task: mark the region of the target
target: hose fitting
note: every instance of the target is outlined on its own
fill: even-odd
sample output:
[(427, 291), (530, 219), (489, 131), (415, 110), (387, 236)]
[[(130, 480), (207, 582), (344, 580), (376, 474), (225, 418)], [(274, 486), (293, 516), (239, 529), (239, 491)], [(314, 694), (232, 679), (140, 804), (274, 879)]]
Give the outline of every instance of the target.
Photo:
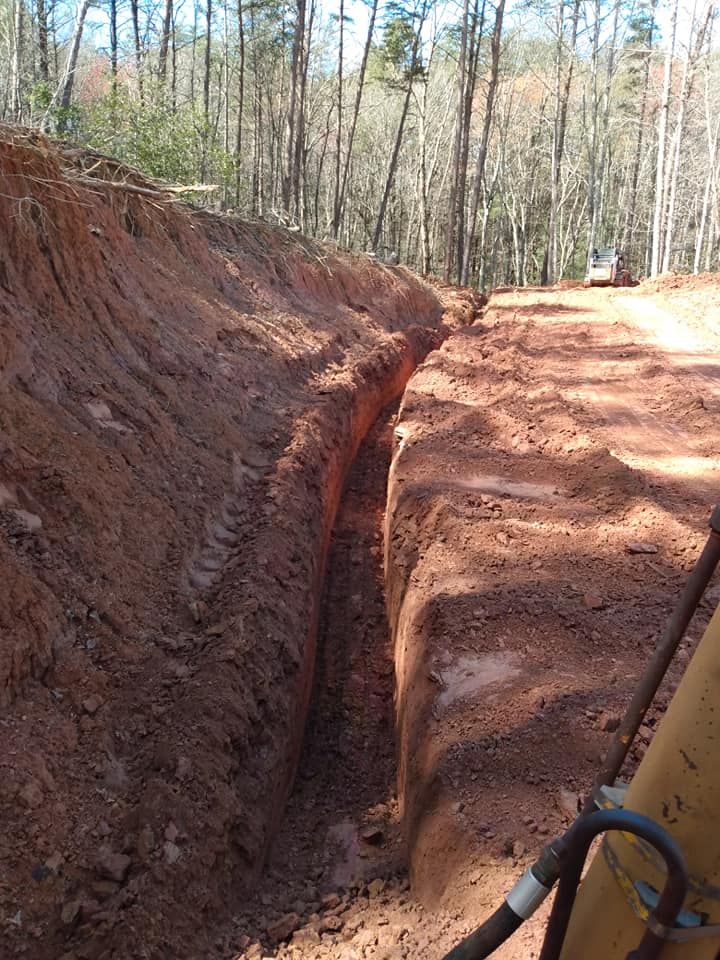
[(506, 903), (515, 914), (523, 920), (527, 920), (537, 909), (550, 893), (554, 884), (558, 878), (560, 870), (560, 864), (551, 846), (547, 846), (542, 852), (540, 857), (520, 878), (506, 896)]

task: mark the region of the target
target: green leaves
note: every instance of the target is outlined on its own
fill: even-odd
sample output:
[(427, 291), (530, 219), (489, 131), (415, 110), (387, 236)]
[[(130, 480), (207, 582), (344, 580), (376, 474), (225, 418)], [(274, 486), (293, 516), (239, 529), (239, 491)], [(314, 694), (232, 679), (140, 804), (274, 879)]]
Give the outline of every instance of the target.
[(192, 182), (196, 179), (203, 137), (205, 133), (200, 107), (185, 107), (175, 111), (169, 107), (148, 98), (142, 106), (126, 95), (111, 93), (95, 102), (83, 112), (79, 122), (78, 139), (104, 152), (108, 152), (155, 177), (177, 183)]
[(382, 48), (383, 56), (386, 62), (399, 72), (406, 72), (412, 65), (412, 53), (414, 38), (414, 31), (411, 19), (399, 14), (390, 19), (385, 26)]
[(391, 72), (391, 76), (386, 78), (390, 81), (398, 80), (404, 85), (413, 80), (424, 76), (425, 70), (420, 53), (420, 40), (416, 35), (422, 28), (429, 5), (425, 2), (420, 10), (417, 5), (407, 5), (397, 0), (392, 0), (386, 6), (386, 17), (380, 49), (383, 62)]

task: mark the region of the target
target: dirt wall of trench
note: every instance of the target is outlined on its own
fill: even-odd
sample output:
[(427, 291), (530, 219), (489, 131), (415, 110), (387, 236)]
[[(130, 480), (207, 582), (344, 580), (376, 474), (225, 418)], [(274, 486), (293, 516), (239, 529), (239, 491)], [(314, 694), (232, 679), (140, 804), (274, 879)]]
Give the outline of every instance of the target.
[(0, 908), (8, 956), (87, 958), (194, 956), (218, 946), (208, 940), (215, 919), (236, 906), (262, 862), (295, 770), (311, 681), (317, 604), (329, 532), (346, 471), (365, 432), (382, 406), (401, 391), (416, 362), (441, 341), (449, 327), (473, 319), (473, 297), (440, 293), (404, 270), (343, 254), (284, 231), (187, 210), (171, 202), (159, 186), (106, 158), (63, 149), (33, 134), (2, 127), (0, 138), (0, 440), (0, 724), (0, 811), (2, 815)]
[[(258, 531), (256, 550), (258, 568), (248, 594), (269, 600), (247, 619), (245, 629), (255, 637), (274, 636), (273, 651), (281, 653), (277, 682), (269, 684), (274, 696), (264, 704), (263, 728), (274, 727), (278, 755), (284, 760), (256, 773), (257, 783), (276, 782), (270, 793), (273, 809), (263, 840), (271, 842), (285, 799), (293, 781), (302, 743), (303, 727), (312, 687), (318, 617), (327, 547), (347, 471), (364, 436), (384, 406), (400, 394), (417, 363), (442, 341), (445, 331), (431, 331), (418, 328), (394, 336), (389, 344), (369, 355), (352, 368), (335, 374), (324, 387), (320, 402), (297, 425), (292, 439), (267, 486), (268, 520)], [(248, 751), (247, 760), (251, 768), (261, 760), (261, 752)], [(248, 807), (262, 807), (262, 795), (249, 798)], [(282, 599), (277, 598), (278, 578), (284, 587)], [(244, 765), (243, 777), (251, 771)]]

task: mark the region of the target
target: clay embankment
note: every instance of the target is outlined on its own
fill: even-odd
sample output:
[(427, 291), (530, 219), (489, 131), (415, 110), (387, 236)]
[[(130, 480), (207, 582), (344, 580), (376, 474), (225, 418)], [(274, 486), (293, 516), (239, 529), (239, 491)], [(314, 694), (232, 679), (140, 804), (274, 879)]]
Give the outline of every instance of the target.
[(0, 627), (2, 817), (0, 907), (8, 956), (129, 957), (142, 946), (145, 957), (198, 956), (217, 917), (234, 904), (263, 859), (296, 763), (312, 670), (315, 619), (327, 540), (344, 475), (365, 432), (384, 403), (400, 392), (414, 364), (443, 338), (445, 326), (469, 321), (476, 305), (460, 294), (445, 312), (437, 293), (405, 271), (342, 255), (282, 231), (189, 212), (158, 197), (106, 185), (107, 178), (152, 191), (156, 186), (102, 158), (60, 151), (42, 139), (2, 130), (0, 221), (5, 242), (0, 257), (0, 563), (3, 570)]
[[(399, 798), (409, 845), (413, 890), (427, 904), (458, 908), (478, 922), (499, 903), (512, 881), (574, 814), (578, 798), (588, 788), (614, 725), (705, 538), (707, 519), (716, 497), (720, 424), (720, 341), (712, 328), (710, 304), (720, 298), (719, 282), (705, 278), (699, 299), (694, 280), (627, 291), (559, 290), (508, 290), (492, 297), (484, 319), (452, 336), (411, 378), (401, 406), (389, 484), (385, 544), (389, 616), (395, 644), (400, 769)], [(537, 946), (541, 923), (520, 932), (500, 953), (505, 958), (527, 957)], [(638, 761), (673, 683), (671, 676), (634, 752)], [(705, 605), (679, 655), (678, 674), (711, 608)]]

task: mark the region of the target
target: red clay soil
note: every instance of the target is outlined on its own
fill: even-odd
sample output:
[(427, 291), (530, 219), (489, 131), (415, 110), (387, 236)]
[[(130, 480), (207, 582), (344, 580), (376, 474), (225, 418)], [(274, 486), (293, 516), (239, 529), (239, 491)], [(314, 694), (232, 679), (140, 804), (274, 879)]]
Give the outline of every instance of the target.
[(276, 956), (279, 960), (306, 957), (316, 960), (359, 960), (362, 956), (397, 960), (418, 955), (438, 957), (471, 929), (456, 910), (427, 913), (409, 890), (405, 861), (406, 850), (398, 813), (393, 698), (394, 679), (392, 645), (385, 609), (382, 539), (388, 463), (392, 447), (396, 405), (381, 415), (360, 449), (344, 490), (328, 556), (313, 699), (297, 780), (265, 871), (248, 901), (229, 926), (218, 929), (217, 956), (223, 958)]
[[(0, 429), (0, 726), (0, 807), (4, 828), (0, 838), (2, 955), (46, 959), (203, 956), (216, 924), (243, 901), (275, 830), (296, 765), (312, 675), (314, 632), (326, 546), (345, 471), (378, 410), (400, 392), (413, 367), (452, 327), (472, 319), (477, 305), (469, 294), (441, 295), (405, 271), (342, 255), (283, 231), (186, 211), (131, 171), (103, 159), (60, 150), (43, 139), (2, 128), (0, 139)], [(110, 177), (153, 195), (106, 185)]]
[[(646, 292), (585, 291), (566, 285), (560, 290), (513, 292), (493, 296), (486, 318), (449, 339), (411, 378), (397, 422), (381, 418), (361, 449), (342, 500), (329, 558), (315, 694), (298, 779), (271, 857), (253, 896), (218, 940), (218, 957), (249, 960), (275, 955), (280, 960), (437, 960), (489, 914), (537, 851), (569, 822), (600, 761), (636, 676), (661, 628), (700, 544), (714, 491), (717, 386), (712, 351), (672, 350), (681, 333), (688, 348), (688, 322), (674, 313), (674, 300), (649, 299)], [(496, 954), (508, 960), (537, 956), (545, 910)], [(642, 755), (693, 644), (690, 640), (642, 731), (628, 770)], [(380, 530), (385, 524), (390, 625), (381, 616)], [(389, 714), (393, 652), (390, 626), (396, 637), (398, 744)], [(381, 504), (392, 424), (396, 443), (385, 522)], [(712, 332), (698, 310), (695, 338)], [(710, 609), (706, 605), (690, 633), (696, 637)]]
[[(421, 366), (410, 381), (400, 409), (389, 487), (385, 542), (389, 615), (395, 643), (400, 812), (408, 842), (413, 893), (429, 907), (460, 909), (464, 919), (482, 920), (550, 837), (563, 830), (587, 790), (638, 675), (669, 616), (682, 585), (706, 537), (708, 515), (717, 498), (720, 428), (720, 335), (707, 304), (718, 303), (720, 281), (705, 277), (697, 300), (698, 280), (620, 291), (572, 289), (507, 291), (493, 296), (484, 319), (454, 335)], [(714, 587), (696, 619), (636, 746), (630, 767), (641, 758), (660, 714), (719, 595)], [(542, 917), (524, 929), (496, 955), (514, 960), (536, 955), (542, 930)]]

